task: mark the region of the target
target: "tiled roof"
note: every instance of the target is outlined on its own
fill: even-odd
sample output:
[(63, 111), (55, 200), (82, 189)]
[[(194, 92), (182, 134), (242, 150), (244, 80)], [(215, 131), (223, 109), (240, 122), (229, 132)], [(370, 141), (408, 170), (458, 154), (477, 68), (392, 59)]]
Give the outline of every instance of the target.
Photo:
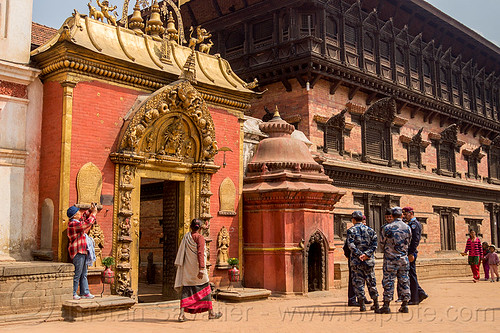
[(58, 30), (53, 28), (49, 27), (33, 22), (32, 21), (31, 38), (31, 48), (32, 50), (44, 44), (52, 37), (56, 34)]

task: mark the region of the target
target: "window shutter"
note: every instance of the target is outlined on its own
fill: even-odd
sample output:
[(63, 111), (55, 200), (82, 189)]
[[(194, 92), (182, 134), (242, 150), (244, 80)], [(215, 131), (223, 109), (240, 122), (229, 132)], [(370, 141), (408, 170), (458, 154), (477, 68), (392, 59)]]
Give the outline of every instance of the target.
[(448, 145), (442, 144), (440, 148), (439, 159), (440, 164), (440, 168), (441, 170), (445, 170), (452, 171), (451, 160), (451, 153), (450, 148)]
[(366, 151), (367, 155), (378, 158), (384, 159), (385, 157), (383, 152), (384, 138), (384, 129), (382, 123), (371, 122), (367, 124), (366, 137)]
[(356, 28), (352, 26), (348, 25), (345, 25), (345, 37), (346, 43), (352, 45), (352, 46), (356, 46), (357, 44), (357, 39)]
[(325, 147), (329, 150), (340, 151), (341, 149), (341, 134), (342, 136), (341, 129), (330, 126), (329, 125), (326, 129), (326, 138)]
[(420, 148), (419, 147), (414, 145), (410, 145), (409, 148), (409, 164), (411, 164), (418, 165), (419, 163)]
[(389, 43), (383, 40), (380, 40), (380, 53), (381, 57), (388, 60), (390, 57), (390, 48)]

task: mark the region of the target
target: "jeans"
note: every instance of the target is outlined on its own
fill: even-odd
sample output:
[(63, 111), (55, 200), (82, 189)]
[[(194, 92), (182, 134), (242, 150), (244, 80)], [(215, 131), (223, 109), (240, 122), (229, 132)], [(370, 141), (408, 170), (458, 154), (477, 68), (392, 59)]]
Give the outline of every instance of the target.
[(75, 267), (75, 272), (73, 282), (73, 295), (77, 295), (78, 286), (80, 286), (80, 295), (86, 295), (90, 293), (88, 284), (87, 275), (86, 254), (77, 253), (73, 259), (73, 263)]

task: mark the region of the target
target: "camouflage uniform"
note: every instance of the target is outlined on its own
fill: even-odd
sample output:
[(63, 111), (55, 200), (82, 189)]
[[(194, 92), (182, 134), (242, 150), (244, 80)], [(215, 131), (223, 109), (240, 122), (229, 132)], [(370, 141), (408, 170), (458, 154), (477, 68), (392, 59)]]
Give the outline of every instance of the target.
[[(347, 238), (346, 242), (350, 251), (350, 265), (353, 276), (354, 291), (358, 300), (365, 299), (364, 286), (366, 281), (371, 299), (376, 299), (378, 295), (374, 270), (374, 266), (375, 262), (373, 254), (377, 247), (377, 236), (374, 230), (361, 222), (357, 223), (347, 231)], [(370, 258), (362, 262), (358, 257), (365, 254)]]
[(383, 273), (383, 279), (382, 283), (384, 290), (384, 302), (389, 302), (393, 299), (394, 291), (394, 281), (397, 275), (398, 281), (397, 285), (398, 293), (403, 301), (410, 301), (409, 268), (408, 249), (411, 239), (411, 230), (409, 226), (403, 222), (401, 218), (396, 218), (392, 223), (386, 224), (382, 229), (380, 244), (384, 252)]

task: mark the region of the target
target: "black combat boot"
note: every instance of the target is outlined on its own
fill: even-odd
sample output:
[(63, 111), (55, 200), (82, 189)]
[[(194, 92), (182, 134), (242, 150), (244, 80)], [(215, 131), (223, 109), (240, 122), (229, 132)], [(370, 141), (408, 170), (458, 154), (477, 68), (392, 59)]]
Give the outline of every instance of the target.
[(409, 312), (408, 305), (408, 301), (403, 301), (401, 306), (398, 311), (402, 313), (407, 313)]
[(362, 298), (359, 300), (360, 312), (366, 312), (365, 300), (366, 299)]
[(379, 310), (374, 312), (382, 314), (387, 314), (391, 313), (390, 306), (390, 301), (384, 301), (384, 303), (382, 307), (378, 309)]
[(376, 314), (379, 309), (379, 305), (378, 298), (374, 298), (373, 301), (373, 305), (371, 306), (371, 310), (374, 310)]

